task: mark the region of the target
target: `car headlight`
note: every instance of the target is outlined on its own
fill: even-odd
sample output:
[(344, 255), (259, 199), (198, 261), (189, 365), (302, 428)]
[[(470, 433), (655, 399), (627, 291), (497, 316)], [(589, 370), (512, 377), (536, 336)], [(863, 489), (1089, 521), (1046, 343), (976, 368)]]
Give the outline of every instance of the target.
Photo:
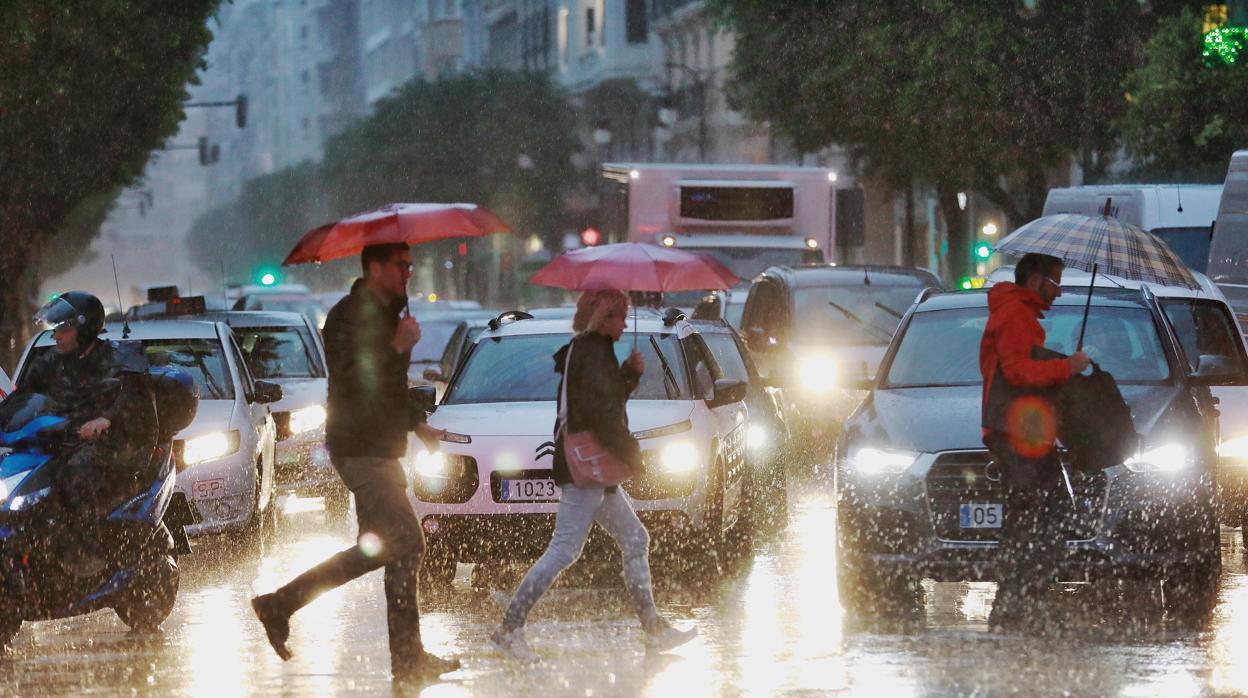
[(422, 449), (417, 451), (412, 460), (412, 468), (417, 476), (432, 478), (442, 478), (447, 477), (447, 465), (445, 455), (440, 451), (430, 451)]
[(898, 449), (891, 449), (868, 447), (861, 447), (850, 451), (848, 461), (849, 465), (853, 470), (865, 475), (898, 474), (908, 469), (915, 461), (919, 454), (913, 451)]
[(1226, 462), (1230, 462), (1235, 465), (1248, 466), (1248, 436), (1241, 436), (1241, 437), (1224, 441), (1220, 443), (1217, 449), (1217, 454), (1222, 461)]
[(1143, 450), (1139, 455), (1128, 458), (1123, 464), (1133, 472), (1139, 473), (1154, 472), (1171, 472), (1183, 470), (1189, 468), (1193, 462), (1191, 449), (1179, 443), (1168, 443)]
[(769, 441), (769, 434), (767, 429), (761, 425), (757, 424), (750, 424), (747, 430), (747, 446), (752, 450), (758, 450), (766, 447)]
[(818, 394), (827, 393), (837, 386), (837, 362), (829, 355), (816, 355), (802, 359), (799, 365), (799, 380), (802, 387), (808, 391)]
[(671, 474), (681, 474), (686, 473), (696, 468), (698, 464), (698, 451), (692, 443), (685, 441), (680, 441), (664, 446), (660, 452), (660, 464), (664, 472)]
[(183, 461), (189, 465), (216, 459), (231, 455), (239, 450), (240, 440), (238, 429), (226, 431), (214, 432), (185, 440), (182, 455)]
[(327, 415), (325, 407), (321, 405), (313, 405), (290, 412), (289, 427), (292, 434), (303, 433), (321, 427), (325, 423)]

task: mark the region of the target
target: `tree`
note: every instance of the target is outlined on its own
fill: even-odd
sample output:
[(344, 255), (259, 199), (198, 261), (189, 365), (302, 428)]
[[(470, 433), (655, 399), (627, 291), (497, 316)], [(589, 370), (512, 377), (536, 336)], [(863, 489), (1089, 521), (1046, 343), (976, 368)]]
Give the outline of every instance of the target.
[(1022, 3), (997, 0), (837, 0), (709, 0), (721, 21), (737, 35), (732, 78), (752, 118), (769, 121), (805, 152), (836, 144), (846, 146), (857, 170), (905, 190), (918, 183), (935, 190), (949, 233), (951, 271), (958, 276), (970, 265), (969, 225), (956, 203), (958, 191), (977, 191), (1017, 224), (1039, 215), (1048, 189), (1070, 157), (1077, 157), (1093, 177), (1104, 170), (1116, 145), (1111, 121), (1122, 109), (1120, 81), (1135, 61), (1136, 48), (1150, 21), (1135, 0), (1086, 0), (1082, 2), (1039, 2), (1029, 9)]
[(1232, 151), (1248, 146), (1248, 124), (1243, 117), (1248, 111), (1248, 56), (1230, 64), (1215, 59), (1207, 65), (1202, 58), (1201, 17), (1190, 10), (1166, 20), (1145, 47), (1145, 63), (1128, 75), (1125, 85), (1129, 106), (1119, 123), (1125, 147), (1137, 164), (1136, 172), (1141, 176), (1170, 181), (1197, 181), (1220, 182), (1225, 178)]
[(0, 245), (5, 250), (0, 260), (0, 336), (9, 340), (6, 355), (10, 366), (29, 333), (29, 321), (39, 282), (38, 275), (50, 238), (63, 229), (74, 212), (97, 219), (107, 206), (89, 200), (102, 194), (109, 197), (141, 176), (150, 153), (174, 133), (183, 117), (182, 105), (211, 36), (206, 24), (220, 0), (96, 0), (84, 3), (63, 3), (34, 0), (8, 0), (0, 6), (0, 173)]

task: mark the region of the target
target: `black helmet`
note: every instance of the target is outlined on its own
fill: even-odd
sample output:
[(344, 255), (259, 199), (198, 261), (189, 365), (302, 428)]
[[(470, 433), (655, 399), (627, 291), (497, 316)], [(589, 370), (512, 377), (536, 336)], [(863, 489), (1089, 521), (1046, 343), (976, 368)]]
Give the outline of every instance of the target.
[(34, 321), (48, 329), (54, 328), (62, 324), (69, 324), (78, 328), (80, 341), (90, 341), (103, 331), (105, 312), (103, 305), (97, 297), (84, 291), (68, 291), (55, 296), (36, 313)]

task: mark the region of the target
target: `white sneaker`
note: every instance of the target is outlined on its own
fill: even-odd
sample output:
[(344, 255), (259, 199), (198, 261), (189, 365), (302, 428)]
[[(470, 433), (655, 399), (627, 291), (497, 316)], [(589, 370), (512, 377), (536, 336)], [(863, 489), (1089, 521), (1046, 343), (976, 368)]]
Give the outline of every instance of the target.
[(502, 653), (516, 660), (527, 663), (537, 662), (539, 658), (530, 648), (524, 636), (523, 628), (519, 628), (509, 631), (500, 625), (489, 638), (490, 644)]
[(696, 628), (690, 628), (686, 630), (681, 630), (669, 625), (662, 630), (652, 633), (646, 632), (644, 642), (647, 651), (654, 652), (665, 652), (684, 644), (696, 637), (698, 633)]

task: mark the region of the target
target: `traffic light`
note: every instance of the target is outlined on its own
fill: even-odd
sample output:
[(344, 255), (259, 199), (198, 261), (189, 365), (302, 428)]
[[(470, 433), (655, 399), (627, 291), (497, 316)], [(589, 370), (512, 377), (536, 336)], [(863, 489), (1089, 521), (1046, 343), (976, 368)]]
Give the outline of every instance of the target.
[(586, 246), (590, 247), (598, 245), (601, 240), (601, 233), (593, 227), (588, 227), (580, 233), (581, 243)]
[(247, 124), (248, 114), (248, 97), (244, 94), (238, 94), (235, 104), (236, 108), (236, 126), (240, 129), (245, 128)]
[(987, 260), (991, 257), (993, 250), (990, 243), (983, 241), (979, 241), (974, 244), (972, 250), (972, 257), (975, 262), (983, 262)]
[(280, 270), (272, 267), (265, 267), (258, 269), (255, 277), (258, 284), (262, 286), (273, 286), (281, 281)]

